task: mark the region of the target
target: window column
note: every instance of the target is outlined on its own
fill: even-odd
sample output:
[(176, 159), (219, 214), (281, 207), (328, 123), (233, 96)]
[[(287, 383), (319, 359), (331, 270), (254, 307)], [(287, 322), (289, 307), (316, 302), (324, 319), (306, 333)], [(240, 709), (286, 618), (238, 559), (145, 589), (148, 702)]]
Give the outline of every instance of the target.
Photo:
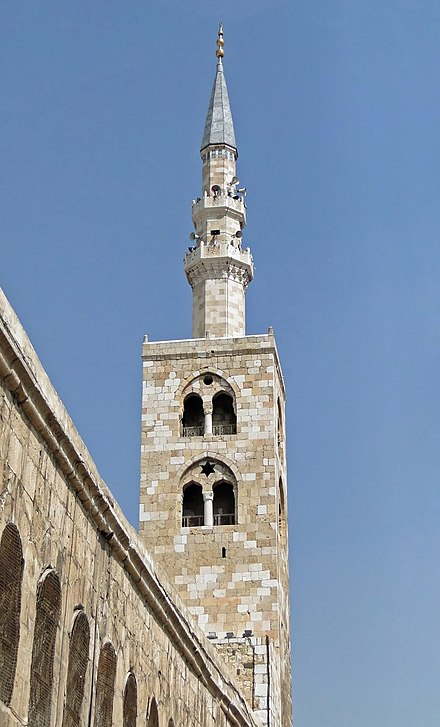
[(213, 502), (214, 494), (212, 491), (203, 493), (204, 509), (204, 526), (212, 527), (214, 523), (213, 510)]

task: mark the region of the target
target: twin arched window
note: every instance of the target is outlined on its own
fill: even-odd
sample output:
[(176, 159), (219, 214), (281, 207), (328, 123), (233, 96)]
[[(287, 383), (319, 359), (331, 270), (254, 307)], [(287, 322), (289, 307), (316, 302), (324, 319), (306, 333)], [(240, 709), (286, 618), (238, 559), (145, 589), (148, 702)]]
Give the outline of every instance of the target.
[[(214, 484), (212, 490), (213, 496), (208, 498), (213, 502), (212, 506), (213, 512), (213, 525), (228, 525), (235, 524), (235, 498), (234, 487), (230, 482), (223, 481)], [(202, 485), (192, 482), (185, 486), (183, 493), (182, 520), (182, 527), (198, 527), (209, 524), (205, 522), (205, 510)]]
[(237, 428), (237, 422), (234, 393), (229, 383), (216, 374), (203, 374), (189, 384), (185, 389), (188, 393), (184, 396), (182, 418), (182, 436), (187, 437), (210, 435), (219, 436), (224, 436), (236, 434)]

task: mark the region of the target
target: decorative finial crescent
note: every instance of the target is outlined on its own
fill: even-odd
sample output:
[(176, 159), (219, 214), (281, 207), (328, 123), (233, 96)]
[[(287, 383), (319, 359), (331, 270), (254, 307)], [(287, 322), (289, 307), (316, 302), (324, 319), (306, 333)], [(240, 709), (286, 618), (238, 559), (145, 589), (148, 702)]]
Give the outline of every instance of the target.
[(223, 26), (222, 21), (220, 21), (219, 26), (218, 36), (217, 43), (217, 48), (216, 55), (220, 62), (224, 55), (224, 51)]

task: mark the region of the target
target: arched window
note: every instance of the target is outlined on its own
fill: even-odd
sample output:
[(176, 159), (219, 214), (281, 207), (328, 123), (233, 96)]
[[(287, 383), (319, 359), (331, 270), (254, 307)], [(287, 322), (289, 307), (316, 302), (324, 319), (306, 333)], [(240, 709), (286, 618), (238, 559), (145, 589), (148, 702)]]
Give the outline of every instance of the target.
[(284, 494), (283, 483), (281, 477), (279, 479), (279, 508), (278, 512), (279, 516), (279, 534), (282, 538), (286, 532), (286, 522), (285, 507)]
[(171, 718), (170, 718), (168, 723), (168, 727), (175, 727), (174, 720)]
[(212, 417), (213, 435), (225, 435), (236, 434), (236, 415), (234, 409), (232, 396), (223, 392), (220, 392), (213, 397), (213, 412)]
[(184, 488), (182, 514), (182, 527), (196, 527), (204, 525), (204, 508), (202, 490), (202, 488), (199, 484), (191, 483)]
[(220, 482), (214, 486), (214, 499), (213, 503), (214, 517), (214, 525), (226, 525), (235, 524), (235, 500), (234, 489), (231, 483), (224, 482)]
[(279, 450), (280, 456), (283, 457), (284, 441), (284, 428), (282, 412), (281, 403), (279, 397), (277, 400), (277, 442)]
[(196, 394), (189, 394), (184, 401), (184, 407), (182, 419), (182, 434), (184, 437), (203, 436), (204, 432), (204, 414), (202, 398)]
[(81, 708), (83, 703), (86, 673), (89, 661), (89, 654), (90, 632), (88, 620), (84, 612), (80, 610), (75, 619), (70, 637), (68, 669), (67, 673), (66, 696), (62, 723), (63, 727), (80, 727), (81, 723)]
[(123, 727), (136, 727), (137, 715), (137, 683), (134, 675), (131, 671), (128, 675), (124, 691), (123, 706)]
[(159, 723), (158, 712), (156, 701), (154, 697), (153, 697), (151, 701), (149, 712), (148, 721), (147, 725), (149, 726), (147, 727), (159, 727)]
[(96, 686), (95, 715), (94, 722), (95, 727), (112, 727), (114, 688), (116, 673), (116, 655), (113, 647), (111, 643), (107, 642), (101, 649), (99, 659)]
[(12, 697), (17, 660), (20, 630), (21, 590), (24, 563), (22, 555), (22, 547), (18, 528), (12, 523), (8, 523), (3, 531), (0, 543), (0, 679), (0, 699), (8, 706)]
[(30, 690), (28, 720), (28, 727), (49, 727), (51, 719), (52, 693), (53, 683), (53, 669), (57, 628), (58, 627), (61, 608), (61, 590), (59, 578), (56, 572), (49, 569), (43, 576), (38, 585), (37, 591), (36, 608), (30, 676)]

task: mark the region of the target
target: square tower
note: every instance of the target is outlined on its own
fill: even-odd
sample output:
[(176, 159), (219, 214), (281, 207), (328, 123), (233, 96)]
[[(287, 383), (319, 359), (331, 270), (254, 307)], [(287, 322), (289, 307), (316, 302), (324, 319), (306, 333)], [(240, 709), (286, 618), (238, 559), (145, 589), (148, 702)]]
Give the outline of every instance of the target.
[(151, 554), (164, 568), (199, 625), (216, 646), (236, 678), (248, 703), (265, 725), (291, 727), (291, 690), (286, 462), (285, 457), (285, 389), (273, 333), (245, 336), (244, 293), (254, 273), (251, 252), (240, 247), (245, 220), (244, 189), (237, 189), (235, 139), (223, 67), (223, 32), (220, 26), (217, 55), (218, 64), (202, 142), (202, 197), (193, 202), (194, 244), (185, 258), (185, 270), (193, 291), (193, 339), (161, 342), (144, 341), (142, 352), (143, 372), (140, 510), (140, 533)]

